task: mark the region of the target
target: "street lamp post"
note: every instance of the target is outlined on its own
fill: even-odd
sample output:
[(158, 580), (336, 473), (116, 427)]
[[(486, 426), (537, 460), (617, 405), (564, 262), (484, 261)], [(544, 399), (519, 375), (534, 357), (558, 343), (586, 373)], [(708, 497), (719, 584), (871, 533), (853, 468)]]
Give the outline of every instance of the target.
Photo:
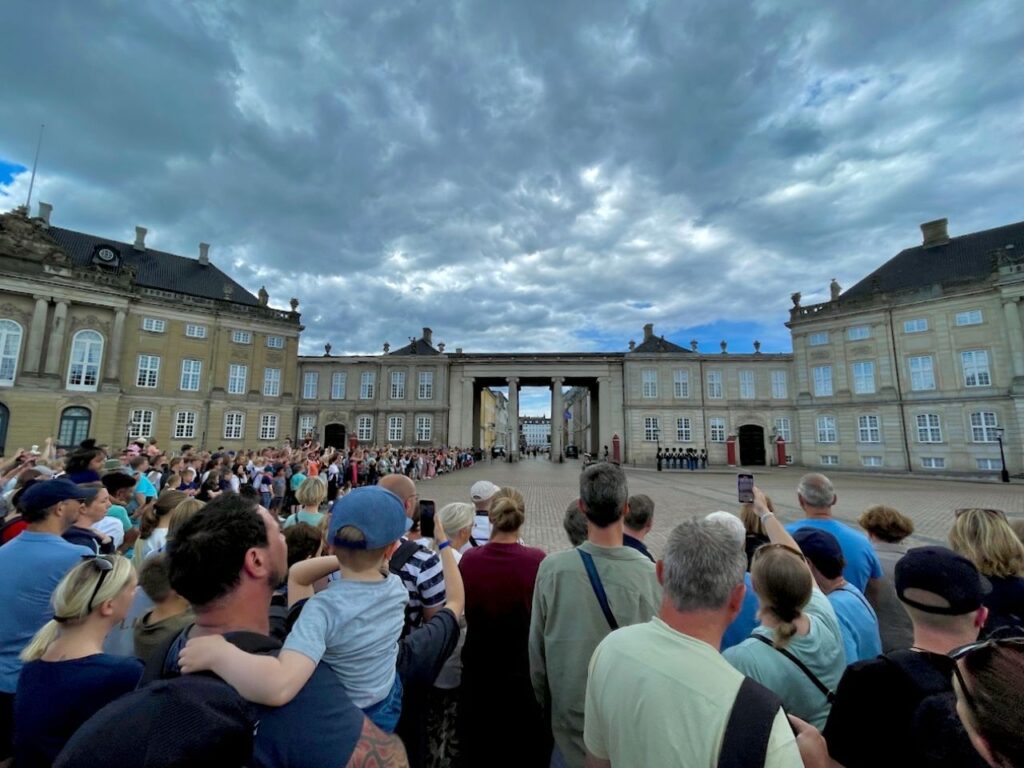
[(1005, 483), (1010, 483), (1009, 473), (1006, 464), (1003, 441), (1004, 428), (996, 428), (995, 432), (999, 446), (1002, 470), (1001, 471), (1001, 481)]

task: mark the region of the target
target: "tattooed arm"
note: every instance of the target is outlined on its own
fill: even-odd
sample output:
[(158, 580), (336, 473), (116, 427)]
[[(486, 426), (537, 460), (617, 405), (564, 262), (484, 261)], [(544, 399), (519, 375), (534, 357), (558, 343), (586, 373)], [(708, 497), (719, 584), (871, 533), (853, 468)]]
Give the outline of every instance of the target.
[(403, 744), (397, 736), (386, 734), (371, 722), (368, 718), (364, 718), (362, 731), (355, 750), (347, 764), (347, 768), (408, 768), (409, 764)]

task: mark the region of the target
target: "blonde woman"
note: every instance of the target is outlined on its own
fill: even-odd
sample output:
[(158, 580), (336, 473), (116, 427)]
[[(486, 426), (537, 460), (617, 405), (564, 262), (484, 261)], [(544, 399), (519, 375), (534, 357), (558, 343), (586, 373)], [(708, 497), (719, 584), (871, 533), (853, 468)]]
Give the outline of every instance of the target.
[(306, 523), (315, 527), (319, 527), (326, 516), (318, 510), (327, 498), (327, 485), (323, 478), (318, 477), (308, 477), (302, 481), (295, 493), (295, 498), (300, 508), (285, 520), (283, 527), (288, 528), (299, 522)]
[(954, 523), (949, 536), (951, 546), (955, 551), (971, 560), (982, 574), (992, 583), (992, 590), (984, 602), (990, 612), (982, 633), (982, 638), (994, 635), (1019, 635), (1024, 625), (1024, 546), (1008, 522), (1003, 510), (970, 508), (956, 510)]
[(128, 559), (116, 554), (86, 558), (67, 573), (57, 586), (52, 597), (54, 618), (41, 628), (20, 655), (24, 663), (15, 695), (14, 714), (15, 725), (14, 740), (15, 763), (19, 766), (49, 766), (78, 727), (106, 704), (135, 688), (142, 674), (143, 664), (136, 658), (109, 655), (103, 652), (104, 639), (114, 626), (124, 619), (130, 606), (136, 583), (135, 570)]

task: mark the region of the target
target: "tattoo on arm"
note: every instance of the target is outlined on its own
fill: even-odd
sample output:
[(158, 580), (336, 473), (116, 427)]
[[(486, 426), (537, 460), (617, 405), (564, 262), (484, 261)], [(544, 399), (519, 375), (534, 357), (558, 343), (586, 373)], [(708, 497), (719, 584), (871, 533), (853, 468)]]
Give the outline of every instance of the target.
[(409, 764), (403, 744), (399, 738), (385, 733), (372, 723), (368, 718), (364, 718), (362, 731), (354, 752), (348, 763), (346, 768), (408, 768)]

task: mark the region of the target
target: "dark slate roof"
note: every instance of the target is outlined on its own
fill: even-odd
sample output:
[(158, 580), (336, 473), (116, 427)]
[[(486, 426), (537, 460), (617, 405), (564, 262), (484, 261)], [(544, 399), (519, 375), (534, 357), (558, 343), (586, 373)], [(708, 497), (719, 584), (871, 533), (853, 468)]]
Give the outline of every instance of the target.
[(632, 353), (679, 353), (681, 352), (690, 353), (691, 350), (684, 348), (666, 340), (662, 337), (652, 336), (633, 348)]
[(148, 248), (144, 251), (137, 251), (130, 244), (56, 227), (50, 227), (45, 231), (68, 255), (76, 267), (90, 267), (97, 246), (104, 245), (111, 247), (119, 252), (123, 264), (135, 267), (137, 271), (136, 285), (216, 300), (225, 300), (224, 287), (229, 284), (233, 289), (229, 302), (253, 306), (259, 305), (257, 298), (219, 269), (212, 263), (206, 266), (201, 265), (197, 258), (190, 258)]
[(439, 351), (429, 344), (423, 338), (419, 338), (403, 347), (399, 349), (390, 351), (388, 355), (440, 355)]
[(890, 293), (921, 288), (937, 284), (963, 283), (986, 280), (993, 272), (992, 252), (1011, 244), (1019, 254), (1024, 248), (1024, 221), (1013, 224), (951, 238), (948, 243), (926, 248), (922, 245), (905, 249), (842, 294), (842, 298), (862, 298), (878, 292)]

